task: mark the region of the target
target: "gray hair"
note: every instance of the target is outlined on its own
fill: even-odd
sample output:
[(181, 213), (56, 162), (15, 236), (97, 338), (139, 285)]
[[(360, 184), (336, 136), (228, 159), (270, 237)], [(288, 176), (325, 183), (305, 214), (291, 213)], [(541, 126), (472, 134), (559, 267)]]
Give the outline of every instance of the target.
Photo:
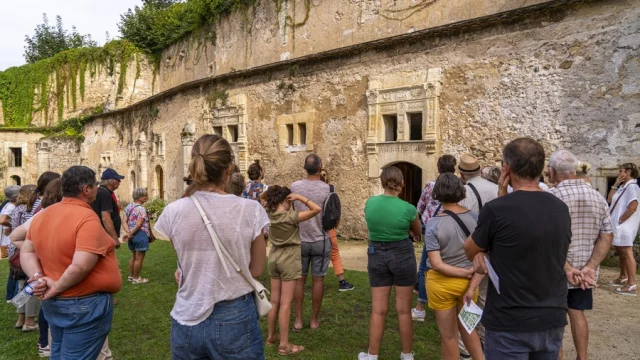
[(555, 152), (550, 156), (549, 161), (549, 167), (554, 169), (558, 174), (567, 175), (575, 175), (578, 164), (578, 159), (568, 150), (563, 149)]
[(17, 185), (13, 185), (9, 186), (4, 189), (4, 193), (5, 199), (11, 202), (13, 202), (17, 199), (21, 187)]
[(134, 201), (136, 201), (141, 198), (145, 196), (148, 196), (148, 193), (146, 188), (139, 188), (135, 189), (132, 195)]

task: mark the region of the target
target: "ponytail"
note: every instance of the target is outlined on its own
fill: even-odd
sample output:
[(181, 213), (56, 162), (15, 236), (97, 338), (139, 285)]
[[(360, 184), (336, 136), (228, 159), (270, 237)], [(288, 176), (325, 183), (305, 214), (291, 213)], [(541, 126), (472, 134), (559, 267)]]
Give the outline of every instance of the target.
[(233, 153), (228, 141), (217, 135), (204, 135), (197, 140), (192, 149), (192, 158), (189, 167), (189, 172), (197, 187), (201, 187), (207, 184), (213, 184), (218, 185), (224, 182), (223, 176), (233, 162)]

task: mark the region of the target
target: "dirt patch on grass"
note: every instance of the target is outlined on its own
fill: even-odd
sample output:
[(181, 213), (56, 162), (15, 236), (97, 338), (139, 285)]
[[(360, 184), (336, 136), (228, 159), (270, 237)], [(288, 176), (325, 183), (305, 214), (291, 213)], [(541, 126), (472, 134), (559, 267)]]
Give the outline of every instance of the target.
[[(617, 276), (617, 269), (603, 268), (600, 273), (599, 287), (594, 290), (594, 310), (585, 312), (589, 323), (590, 334), (589, 341), (589, 358), (593, 360), (605, 360), (620, 359), (631, 360), (640, 358), (639, 352), (635, 347), (640, 335), (640, 298), (615, 294), (614, 290), (605, 284)], [(363, 241), (340, 241), (340, 251), (344, 268), (350, 270), (367, 271), (367, 243)], [(565, 329), (564, 346), (564, 357), (568, 360), (577, 358), (571, 335), (570, 325)], [(420, 247), (416, 245), (416, 253), (418, 262), (421, 251)]]

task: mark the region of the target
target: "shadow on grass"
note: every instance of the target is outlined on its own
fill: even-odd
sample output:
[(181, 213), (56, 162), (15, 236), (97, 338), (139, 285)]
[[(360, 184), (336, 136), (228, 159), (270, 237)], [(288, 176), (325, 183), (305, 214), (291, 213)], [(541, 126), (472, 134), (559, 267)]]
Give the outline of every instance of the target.
[[(124, 284), (122, 289), (116, 296), (120, 303), (115, 307), (113, 326), (109, 338), (110, 346), (116, 360), (135, 359), (171, 359), (169, 339), (171, 321), (169, 314), (173, 305), (177, 288), (173, 276), (176, 264), (174, 252), (169, 242), (159, 241), (152, 245), (144, 264), (142, 274), (151, 281), (143, 285), (132, 285), (126, 282), (129, 254), (125, 246), (117, 251)], [(305, 346), (306, 350), (295, 359), (355, 359), (360, 351), (367, 351), (370, 308), (370, 290), (366, 272), (346, 271), (346, 278), (355, 285), (354, 291), (339, 293), (337, 281), (330, 268), (325, 281), (325, 295), (320, 319), (321, 327), (316, 331), (310, 331), (308, 322), (311, 309), (310, 278), (305, 293), (304, 315), (305, 327), (301, 333), (291, 333), (291, 342)], [(37, 346), (38, 333), (34, 332), (24, 334), (12, 328), (18, 318), (12, 305), (2, 303), (0, 307), (0, 359), (38, 359)], [(426, 322), (414, 324), (414, 349), (417, 359), (440, 359), (439, 337), (432, 311), (428, 312)], [(399, 358), (400, 344), (397, 319), (392, 299), (380, 358), (385, 359)], [(8, 275), (8, 263), (0, 260), (0, 279), (6, 279)], [(267, 359), (280, 358), (274, 346), (265, 348)], [(260, 280), (268, 287), (269, 281), (265, 271)], [(260, 322), (266, 338), (266, 317)], [(1, 292), (4, 296), (5, 284), (3, 280)]]

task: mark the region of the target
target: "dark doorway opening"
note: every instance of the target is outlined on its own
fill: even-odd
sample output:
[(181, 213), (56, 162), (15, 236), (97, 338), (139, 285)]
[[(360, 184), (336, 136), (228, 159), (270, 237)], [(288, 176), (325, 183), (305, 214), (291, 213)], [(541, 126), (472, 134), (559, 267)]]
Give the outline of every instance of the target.
[(405, 185), (399, 195), (400, 198), (416, 206), (420, 198), (422, 190), (422, 169), (414, 164), (406, 162), (400, 162), (392, 165), (400, 169), (402, 171)]

